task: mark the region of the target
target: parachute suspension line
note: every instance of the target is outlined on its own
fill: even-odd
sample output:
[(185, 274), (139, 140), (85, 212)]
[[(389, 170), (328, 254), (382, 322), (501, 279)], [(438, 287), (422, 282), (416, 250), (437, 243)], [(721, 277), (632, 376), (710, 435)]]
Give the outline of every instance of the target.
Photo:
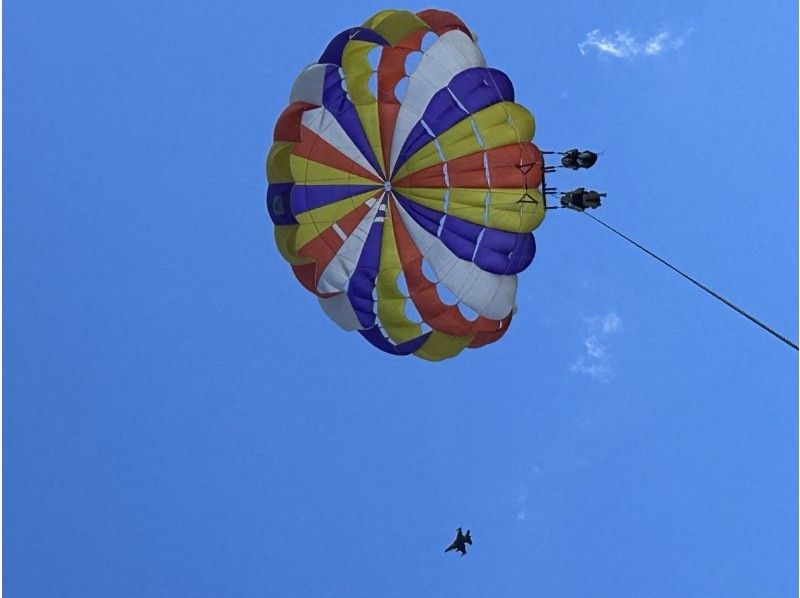
[(796, 350), (798, 350), (798, 345), (774, 330), (745, 311), (717, 293), (682, 271), (672, 265), (640, 244), (594, 216), (585, 211), (582, 213), (594, 220), (668, 267), (706, 292), (751, 321)]

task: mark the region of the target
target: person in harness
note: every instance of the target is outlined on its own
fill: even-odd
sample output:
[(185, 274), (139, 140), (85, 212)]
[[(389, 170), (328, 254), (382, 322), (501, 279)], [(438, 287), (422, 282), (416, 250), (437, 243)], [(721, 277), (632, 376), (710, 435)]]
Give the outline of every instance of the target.
[(583, 211), (588, 208), (595, 209), (601, 205), (601, 197), (605, 197), (607, 193), (599, 193), (593, 190), (587, 191), (581, 187), (569, 192), (562, 193), (560, 201), (563, 208), (568, 208)]
[(587, 150), (581, 151), (575, 148), (574, 148), (561, 153), (561, 167), (573, 170), (577, 170), (581, 168), (589, 169), (596, 163), (598, 157), (596, 153)]
[(578, 149), (571, 149), (567, 151), (562, 153), (561, 162), (562, 167), (567, 168), (573, 170), (578, 170), (580, 167), (578, 160), (580, 153)]
[(577, 161), (580, 167), (587, 169), (592, 167), (596, 162), (598, 157), (596, 153), (586, 150), (584, 150), (578, 154)]

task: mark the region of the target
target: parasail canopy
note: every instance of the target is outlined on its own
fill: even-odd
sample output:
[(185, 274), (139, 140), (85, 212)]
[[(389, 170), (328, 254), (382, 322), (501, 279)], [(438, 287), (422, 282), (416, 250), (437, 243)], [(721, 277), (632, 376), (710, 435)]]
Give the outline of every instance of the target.
[(529, 266), (536, 250), (532, 232), (545, 217), (545, 200), (541, 190), (543, 163), (541, 151), (531, 142), (535, 123), (530, 111), (515, 102), (513, 85), (507, 74), (487, 66), (473, 33), (452, 13), (437, 10), (411, 11), (385, 10), (334, 37), (317, 62), (302, 70), (291, 91), (290, 102), (277, 121), (267, 163), (267, 203), (278, 248), (300, 283), (317, 297), (324, 312), (344, 329), (357, 331), (376, 347), (389, 353), (438, 361), (501, 339), (508, 328), (515, 310), (517, 274)]

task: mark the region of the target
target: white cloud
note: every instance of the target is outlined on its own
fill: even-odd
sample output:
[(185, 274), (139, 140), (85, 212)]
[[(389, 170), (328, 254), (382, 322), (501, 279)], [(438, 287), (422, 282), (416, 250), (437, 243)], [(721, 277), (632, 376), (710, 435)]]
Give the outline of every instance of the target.
[(621, 320), (615, 312), (609, 312), (601, 316), (592, 317), (585, 320), (585, 328), (582, 339), (585, 351), (575, 359), (571, 366), (571, 371), (590, 376), (602, 381), (610, 379), (612, 373), (611, 362), (611, 356), (608, 346), (609, 337), (619, 331), (621, 327)]
[(527, 495), (522, 495), (518, 498), (517, 521), (525, 521), (528, 516), (527, 499)]
[(605, 315), (601, 318), (602, 328), (603, 334), (609, 334), (615, 332), (620, 328), (621, 321), (615, 312), (610, 312)]
[(605, 348), (599, 341), (596, 335), (591, 335), (588, 337), (584, 338), (584, 342), (588, 356), (600, 360), (604, 359), (606, 353)]
[(627, 32), (616, 31), (613, 35), (602, 34), (598, 28), (587, 33), (584, 41), (577, 45), (581, 54), (585, 55), (594, 50), (600, 55), (606, 55), (618, 58), (630, 58), (642, 54), (651, 56), (661, 54), (666, 51), (680, 49), (691, 30), (686, 35), (677, 37), (667, 31), (660, 32), (642, 41), (637, 40), (634, 36)]

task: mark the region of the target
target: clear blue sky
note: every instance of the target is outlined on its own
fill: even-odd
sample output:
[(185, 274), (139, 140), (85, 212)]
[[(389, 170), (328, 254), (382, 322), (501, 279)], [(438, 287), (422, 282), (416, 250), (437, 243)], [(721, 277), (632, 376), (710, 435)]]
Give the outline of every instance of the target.
[[(663, 597), (797, 595), (797, 353), (586, 218), (557, 210), (537, 229), (537, 259), (520, 277), (519, 313), (503, 341), (443, 363), (391, 357), (332, 324), (279, 258), (264, 205), (264, 164), (273, 126), (299, 70), (316, 59), (330, 38), (386, 5), (363, 2), (4, 2), (3, 222), (4, 584), (8, 597), (431, 596)], [(563, 188), (582, 184), (609, 192), (599, 215), (797, 340), (798, 153), (797, 8), (794, 2), (683, 2), (454, 2), (446, 5), (476, 31), (489, 64), (506, 71), (537, 120), (536, 142), (543, 148), (592, 147), (605, 152), (593, 170), (552, 181)], [(465, 559), (442, 552), (459, 525), (472, 528), (475, 546)], [(661, 51), (643, 51), (655, 38)]]

